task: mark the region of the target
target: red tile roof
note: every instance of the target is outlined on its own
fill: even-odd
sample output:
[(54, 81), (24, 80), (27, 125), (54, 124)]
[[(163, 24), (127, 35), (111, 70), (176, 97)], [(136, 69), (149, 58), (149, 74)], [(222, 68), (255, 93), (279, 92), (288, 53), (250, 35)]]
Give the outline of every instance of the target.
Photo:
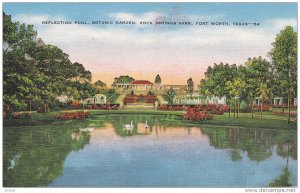
[(154, 84), (149, 81), (145, 80), (134, 80), (136, 81), (132, 81), (131, 84), (139, 85), (143, 84), (141, 85), (146, 85), (144, 84), (148, 85), (152, 85)]

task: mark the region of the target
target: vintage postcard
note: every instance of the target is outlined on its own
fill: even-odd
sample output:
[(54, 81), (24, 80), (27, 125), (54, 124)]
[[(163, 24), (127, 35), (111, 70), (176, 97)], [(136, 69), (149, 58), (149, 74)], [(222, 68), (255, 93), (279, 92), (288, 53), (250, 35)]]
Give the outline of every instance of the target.
[(3, 100), (3, 186), (8, 191), (15, 191), (9, 188), (120, 188), (167, 188), (244, 188), (246, 192), (259, 192), (268, 191), (272, 188), (280, 188), (286, 192), (295, 192), (298, 186), (297, 133), (297, 3), (245, 3), (229, 3), (179, 2), (175, 3), (143, 2), (118, 3), (114, 2), (68, 2), (45, 3), (31, 2), (4, 2), (2, 19), (3, 35), (2, 49), (3, 61)]

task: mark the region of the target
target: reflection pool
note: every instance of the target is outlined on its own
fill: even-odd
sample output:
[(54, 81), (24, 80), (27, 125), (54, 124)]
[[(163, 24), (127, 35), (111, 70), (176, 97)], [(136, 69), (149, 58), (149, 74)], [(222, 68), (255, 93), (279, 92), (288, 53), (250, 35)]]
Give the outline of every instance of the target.
[[(188, 125), (159, 116), (133, 115), (108, 115), (106, 116), (97, 116), (90, 120), (54, 124), (41, 126), (4, 127), (3, 158), (3, 187), (257, 187), (280, 186), (297, 186), (297, 131), (223, 127), (202, 125)], [(133, 121), (133, 129), (129, 131), (123, 128), (125, 124), (129, 124)], [(82, 132), (78, 129), (86, 127), (95, 128), (90, 132)]]

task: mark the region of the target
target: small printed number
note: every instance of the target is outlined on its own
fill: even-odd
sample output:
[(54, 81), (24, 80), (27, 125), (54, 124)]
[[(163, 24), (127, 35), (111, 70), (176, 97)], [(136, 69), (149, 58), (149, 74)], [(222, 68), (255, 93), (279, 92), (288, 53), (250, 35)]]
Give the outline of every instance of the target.
[(16, 192), (15, 189), (5, 189), (5, 192)]

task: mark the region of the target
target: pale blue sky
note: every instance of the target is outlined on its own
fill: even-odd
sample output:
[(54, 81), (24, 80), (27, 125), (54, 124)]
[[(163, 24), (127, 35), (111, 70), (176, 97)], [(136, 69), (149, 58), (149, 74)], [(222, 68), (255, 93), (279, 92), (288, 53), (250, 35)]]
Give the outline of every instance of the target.
[[(3, 3), (3, 9), (6, 14), (12, 15), (12, 20), (34, 25), (39, 37), (46, 43), (56, 45), (69, 55), (72, 62), (80, 62), (93, 73), (94, 81), (100, 79), (109, 85), (116, 76), (128, 74), (137, 79), (146, 79), (153, 81), (157, 73), (161, 75), (163, 83), (170, 84), (186, 84), (186, 80), (191, 77), (198, 84), (208, 66), (216, 63), (243, 64), (248, 58), (261, 56), (268, 59), (268, 53), (272, 48), (271, 44), (277, 35), (285, 26), (290, 25), (297, 31), (297, 3)], [(135, 25), (60, 25), (42, 25), (42, 21), (57, 20), (66, 20), (70, 21), (81, 20), (89, 22), (93, 20), (141, 20), (153, 21), (160, 20), (176, 21), (185, 20), (194, 22), (201, 21), (222, 21), (229, 22), (231, 26), (169, 26), (151, 25), (147, 26)], [(234, 26), (231, 22), (259, 22), (260, 26)]]
[(175, 11), (184, 14), (211, 15), (223, 15), (225, 20), (258, 20), (262, 21), (278, 17), (285, 18), (297, 17), (297, 3), (4, 3), (3, 5), (4, 11), (8, 14), (16, 15), (21, 13), (34, 14), (39, 14), (62, 15), (69, 19), (93, 19), (106, 17), (113, 12), (128, 12), (136, 14), (140, 14), (146, 12), (163, 12), (167, 14)]

